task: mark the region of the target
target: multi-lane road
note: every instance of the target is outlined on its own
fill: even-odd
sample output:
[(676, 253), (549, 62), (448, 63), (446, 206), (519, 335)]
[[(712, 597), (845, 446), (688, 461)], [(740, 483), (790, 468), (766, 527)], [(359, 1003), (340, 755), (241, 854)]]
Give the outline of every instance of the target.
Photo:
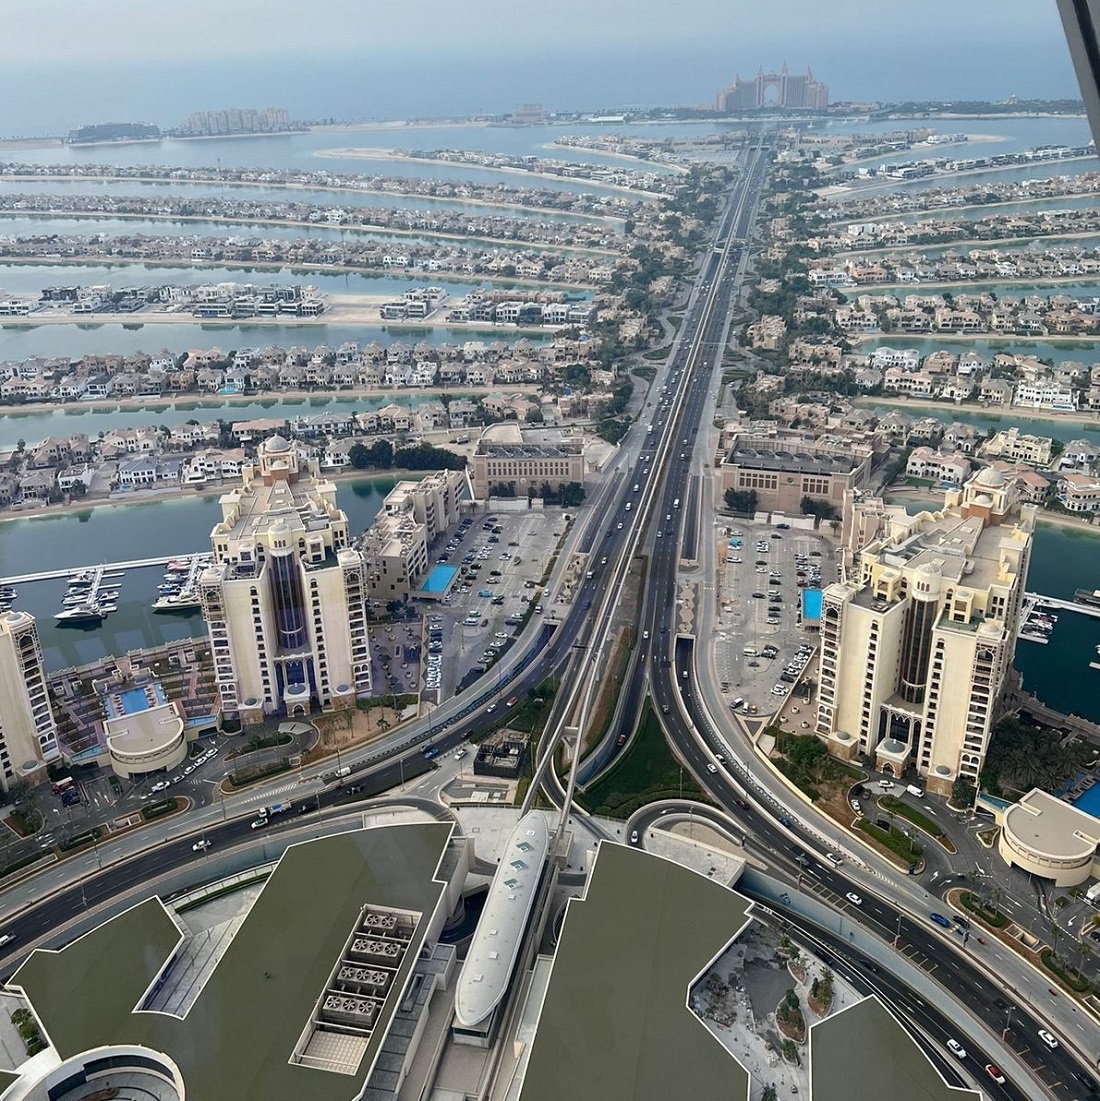
[[(808, 890), (889, 941), (898, 936), (899, 948), (996, 1032), (1004, 1026), (1010, 1004), (1003, 989), (956, 949), (959, 940), (857, 883), (818, 855), (822, 845), (779, 806), (751, 794), (745, 771), (710, 725), (698, 695), (693, 638), (678, 634), (677, 583), (684, 548), (698, 545), (697, 525), (706, 521), (704, 464), (711, 460), (695, 442), (706, 429), (732, 301), (736, 299), (744, 272), (743, 242), (750, 234), (767, 162), (766, 151), (757, 146), (748, 151), (689, 301), (664, 379), (622, 450), (619, 467), (600, 489), (575, 548), (590, 555), (593, 576), (582, 581), (561, 619), (529, 629), (524, 650), (504, 662), (508, 672), (476, 695), (466, 693), (440, 708), (433, 719), (386, 739), (383, 748), (346, 754), (363, 797), (409, 778), (396, 754), (409, 756), (411, 743), (428, 741), (440, 753), (496, 723), (501, 715), (486, 713), (489, 702), (536, 686), (552, 674), (578, 678), (589, 672), (586, 649), (615, 614), (615, 591), (637, 550), (643, 545), (649, 556), (646, 591), (638, 628), (638, 656), (624, 690), (624, 728), (630, 728), (648, 693), (653, 696), (669, 737), (680, 756), (719, 805), (729, 809), (752, 848), (797, 889)], [(112, 899), (204, 856), (192, 848), (198, 834), (172, 840), (169, 829), (149, 830), (151, 848), (82, 872), (80, 883), (64, 884), (20, 910), (5, 914), (5, 929), (17, 935), (15, 946), (26, 946), (104, 900)], [(1010, 1041), (1036, 1075), (1061, 1098), (1086, 1097), (1084, 1072), (1064, 1046), (1051, 1051), (1037, 1036), (1043, 1022), (1014, 998)], [(936, 1040), (947, 1039), (945, 1020), (882, 972), (871, 971), (838, 942), (826, 949), (866, 987), (882, 987)], [(222, 821), (207, 807), (202, 833), (214, 852), (254, 836), (250, 815)], [(294, 821), (303, 799), (322, 816), (350, 800), (346, 790), (325, 790), (315, 771), (305, 773)], [(567, 693), (559, 692), (554, 719), (564, 716)], [(1009, 1087), (999, 1096), (992, 1081), (983, 1084), (996, 1096), (1018, 1097)], [(608, 755), (616, 750), (613, 734), (602, 749)], [(266, 830), (279, 831), (289, 826), (276, 820)], [(966, 952), (979, 951), (972, 938)], [(556, 787), (550, 770), (546, 786)]]

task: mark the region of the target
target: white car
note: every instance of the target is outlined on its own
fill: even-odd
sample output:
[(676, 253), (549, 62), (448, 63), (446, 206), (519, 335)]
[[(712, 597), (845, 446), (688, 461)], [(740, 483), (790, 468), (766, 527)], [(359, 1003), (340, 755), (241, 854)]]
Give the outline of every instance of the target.
[(464, 748), (460, 748), (455, 752), (454, 757), (456, 760), (460, 760), (464, 758), (467, 754), (467, 750)]
[(160, 781), (152, 785), (150, 789), (151, 792), (156, 793), (166, 790), (171, 786), (166, 779), (165, 781)]
[(1038, 1032), (1039, 1037), (1047, 1047), (1053, 1050), (1059, 1047), (1059, 1041), (1047, 1030), (1041, 1028)]
[(712, 773), (717, 773), (718, 769), (716, 765), (712, 762), (708, 762), (706, 766), (708, 771)]
[(204, 851), (211, 846), (211, 842), (205, 838), (194, 843), (192, 847), (193, 851), (198, 852)]
[(967, 1054), (965, 1050), (955, 1039), (949, 1039), (946, 1045), (949, 1051), (959, 1059), (962, 1060), (966, 1058)]
[(853, 892), (848, 892), (845, 897), (848, 901), (857, 906), (862, 906), (862, 898)]

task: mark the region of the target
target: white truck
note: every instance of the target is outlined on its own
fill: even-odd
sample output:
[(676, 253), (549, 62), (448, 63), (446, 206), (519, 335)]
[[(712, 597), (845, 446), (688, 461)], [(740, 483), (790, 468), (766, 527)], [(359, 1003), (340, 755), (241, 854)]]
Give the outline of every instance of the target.
[(911, 795), (919, 799), (923, 799), (925, 792), (921, 786), (914, 784), (906, 784), (906, 791)]

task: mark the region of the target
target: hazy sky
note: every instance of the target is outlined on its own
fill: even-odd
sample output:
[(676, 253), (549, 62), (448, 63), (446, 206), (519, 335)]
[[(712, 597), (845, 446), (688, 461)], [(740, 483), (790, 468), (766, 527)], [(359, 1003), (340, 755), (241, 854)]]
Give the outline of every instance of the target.
[(232, 106), (285, 105), (296, 119), (406, 118), (507, 111), (524, 102), (540, 102), (553, 111), (710, 104), (737, 72), (746, 77), (787, 62), (795, 73), (809, 67), (829, 86), (831, 100), (885, 101), (1079, 97), (1054, 0), (555, 0), (536, 4), (519, 0), (165, 0), (0, 0), (0, 136), (56, 134), (89, 122), (130, 119), (175, 126), (192, 110)]
[(1061, 38), (1054, 0), (706, 0), (567, 0), (536, 4), (515, 0), (313, 0), (291, 3), (282, 0), (139, 0), (0, 0), (0, 63), (22, 66), (44, 63), (107, 64), (137, 60), (194, 61), (304, 51), (369, 57), (414, 50), (483, 53), (489, 47), (529, 54), (569, 47), (588, 50), (653, 48), (668, 44), (727, 42), (732, 65), (747, 67), (772, 56), (811, 57), (837, 47), (896, 52), (894, 65), (913, 65), (914, 49), (932, 45), (961, 59), (967, 52), (1006, 48), (1017, 63), (1031, 46), (1048, 55), (1050, 45)]

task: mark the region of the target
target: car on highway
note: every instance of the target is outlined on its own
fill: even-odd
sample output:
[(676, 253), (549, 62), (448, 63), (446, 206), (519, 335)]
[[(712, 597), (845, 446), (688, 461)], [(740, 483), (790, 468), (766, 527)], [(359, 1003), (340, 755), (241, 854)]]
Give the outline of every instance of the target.
[(156, 783), (151, 786), (150, 791), (153, 793), (157, 793), (168, 789), (170, 785), (168, 781), (164, 780)]
[(738, 798), (734, 800), (738, 807), (746, 811), (751, 810), (750, 804), (743, 799)]
[(785, 827), (792, 828), (794, 824), (792, 820), (785, 816), (780, 816), (778, 819), (779, 823)]
[(1038, 1034), (1040, 1038), (1046, 1046), (1052, 1050), (1056, 1049), (1060, 1046), (1058, 1040), (1047, 1029), (1039, 1029)]
[(269, 818), (265, 815), (253, 820), (250, 824), (250, 828), (253, 830), (259, 829), (270, 825)]
[(857, 906), (862, 906), (863, 902), (862, 898), (857, 894), (853, 892), (847, 892), (845, 896), (848, 901)]
[(5, 934), (0, 937), (0, 947), (2, 947), (13, 942), (16, 938), (15, 934)]
[(637, 845), (639, 841), (639, 835), (636, 829), (631, 832), (630, 839), (630, 845)]
[(205, 838), (196, 842), (192, 846), (192, 850), (196, 852), (204, 851), (211, 846), (211, 842)]
[(496, 702), (492, 702), (486, 709), (486, 714), (490, 714), (494, 712), (497, 706)]
[(506, 706), (510, 708), (515, 706), (518, 701), (518, 697), (513, 695), (506, 700)]
[(619, 748), (626, 744), (627, 737), (625, 733), (622, 733), (617, 737), (616, 744)]
[(1003, 1074), (997, 1066), (993, 1064), (986, 1064), (984, 1070), (998, 1084), (1005, 1084), (1006, 1080)]
[(836, 866), (842, 865), (843, 861), (839, 854), (831, 852), (827, 852), (826, 857), (830, 862)]
[(951, 921), (940, 913), (932, 912), (929, 916), (934, 923), (944, 928), (950, 929), (952, 925)]
[(711, 773), (714, 774), (718, 772), (717, 766), (712, 762), (708, 762), (706, 766), (707, 770)]
[(966, 1058), (967, 1054), (964, 1048), (954, 1039), (948, 1039), (946, 1045), (949, 1051), (959, 1059), (962, 1060)]

